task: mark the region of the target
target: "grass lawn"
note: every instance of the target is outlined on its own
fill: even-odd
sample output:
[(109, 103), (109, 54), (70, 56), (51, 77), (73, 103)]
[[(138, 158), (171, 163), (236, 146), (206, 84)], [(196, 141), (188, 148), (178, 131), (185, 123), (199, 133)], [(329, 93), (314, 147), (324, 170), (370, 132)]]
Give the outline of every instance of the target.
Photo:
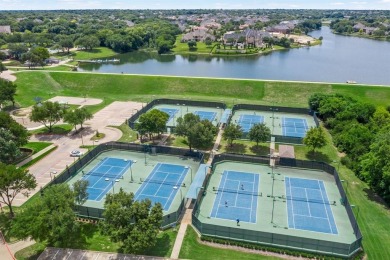
[(34, 154), (44, 149), (52, 144), (53, 143), (47, 142), (30, 142), (23, 146), (23, 148), (27, 148), (32, 150)]
[(189, 149), (186, 138), (181, 136), (174, 135), (170, 135), (167, 140), (166, 143), (167, 145), (176, 147), (185, 148)]
[(133, 142), (137, 140), (137, 132), (133, 130), (125, 123), (121, 124), (123, 125), (117, 126), (109, 126), (121, 130), (122, 134), (123, 134), (121, 138), (117, 141), (122, 142)]
[[(81, 225), (80, 237), (76, 239), (75, 244), (69, 248), (88, 250), (107, 252), (118, 252), (120, 245), (119, 243), (112, 242), (108, 236), (102, 235), (96, 225), (83, 223)], [(146, 250), (143, 254), (153, 256), (166, 257), (170, 257), (177, 234), (177, 232), (172, 229), (168, 229), (159, 233), (157, 238), (157, 242), (155, 246)], [(17, 252), (15, 255), (17, 259), (37, 259), (40, 253), (48, 246), (44, 243), (37, 243), (33, 245)]]
[(152, 97), (159, 98), (173, 98), (222, 101), (231, 106), (235, 103), (245, 103), (299, 107), (307, 107), (307, 98), (314, 92), (329, 93), (341, 93), (349, 95), (359, 100), (378, 105), (386, 106), (390, 97), (390, 88), (385, 87), (322, 83), (309, 83), (287, 82), (252, 80), (214, 79), (179, 77), (169, 77), (121, 75), (114, 75), (72, 72), (24, 71), (16, 74), (18, 87), (16, 100), (23, 107), (34, 104), (34, 97), (39, 96), (45, 100), (58, 95), (83, 97), (85, 96), (104, 99), (103, 103), (95, 107), (101, 108), (114, 100), (123, 101), (131, 100), (148, 102)]
[(199, 243), (197, 239), (198, 237), (196, 233), (191, 226), (188, 226), (179, 255), (179, 259), (186, 259), (215, 260), (219, 259), (228, 260), (234, 260), (238, 259), (246, 260), (271, 259), (282, 259), (280, 258), (260, 255), (258, 254), (247, 253), (228, 249), (215, 248), (210, 246)]
[(56, 149), (57, 149), (57, 146), (56, 146), (52, 148), (41, 155), (32, 160), (20, 167), (22, 169), (26, 169), (34, 164), (49, 154)]
[(98, 47), (91, 50), (80, 50), (73, 53), (73, 58), (76, 60), (88, 60), (93, 59), (104, 58), (113, 56), (117, 55), (117, 53), (110, 49), (105, 47)]
[(270, 152), (269, 143), (261, 143), (257, 146), (255, 142), (252, 142), (248, 140), (236, 140), (234, 141), (232, 146), (230, 146), (223, 138), (220, 144), (219, 151), (219, 152), (224, 153), (226, 152), (231, 153), (245, 154), (263, 156), (267, 156)]
[(176, 39), (175, 46), (172, 50), (173, 52), (177, 54), (180, 53), (189, 53), (199, 54), (197, 53), (209, 54), (215, 44), (214, 42), (212, 45), (208, 46), (203, 42), (197, 42), (197, 44), (196, 48), (190, 49), (189, 50), (188, 43), (181, 43), (182, 35), (178, 35)]
[(52, 128), (52, 132), (50, 133), (49, 132), (48, 128), (45, 127), (38, 129), (30, 131), (28, 132), (31, 134), (55, 134), (65, 135), (69, 133), (69, 132), (73, 130), (73, 126), (68, 124), (61, 124), (59, 125), (54, 125)]

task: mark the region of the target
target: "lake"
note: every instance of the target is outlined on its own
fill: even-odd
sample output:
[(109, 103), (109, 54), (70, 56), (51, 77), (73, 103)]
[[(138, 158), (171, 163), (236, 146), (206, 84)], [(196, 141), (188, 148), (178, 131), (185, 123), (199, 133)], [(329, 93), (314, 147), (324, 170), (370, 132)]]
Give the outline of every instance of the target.
[(89, 64), (85, 63), (80, 65), (79, 71), (85, 71), (111, 73), (142, 74), (188, 76), (204, 77), (260, 79), (329, 82), (339, 82), (343, 83), (350, 80), (366, 84), (373, 84), (390, 85), (390, 42), (373, 40), (355, 37), (351, 37), (333, 34), (326, 25), (320, 30), (309, 33), (315, 38), (324, 37), (322, 45), (274, 52), (266, 55), (240, 56), (226, 56), (222, 57), (199, 55), (159, 55), (155, 53), (139, 52), (128, 53), (115, 56), (121, 62), (113, 64)]

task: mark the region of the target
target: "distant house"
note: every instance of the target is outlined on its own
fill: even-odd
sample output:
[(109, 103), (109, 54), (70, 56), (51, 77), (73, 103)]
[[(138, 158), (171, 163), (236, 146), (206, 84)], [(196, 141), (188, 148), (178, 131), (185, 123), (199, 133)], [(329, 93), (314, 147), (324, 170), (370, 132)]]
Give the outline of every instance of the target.
[(127, 20), (125, 20), (126, 25), (129, 27), (132, 27), (136, 24), (134, 22)]
[(5, 26), (0, 26), (0, 33), (12, 34), (11, 33), (11, 27), (8, 25), (3, 25)]
[(51, 57), (45, 60), (46, 65), (47, 64), (59, 64), (60, 60), (56, 58), (52, 57)]
[(368, 27), (361, 23), (358, 23), (353, 26), (354, 31), (357, 32), (361, 31), (366, 34), (369, 35), (370, 35), (376, 30), (378, 30), (378, 28), (372, 27)]
[(264, 43), (263, 42), (264, 37), (271, 37), (271, 36), (268, 32), (250, 29), (245, 29), (247, 30), (236, 32), (232, 31), (228, 32), (223, 35), (223, 41), (225, 45), (231, 45), (236, 46), (240, 43), (240, 39), (243, 39), (244, 41), (243, 43), (247, 45), (252, 45), (255, 47), (263, 47)]
[(279, 25), (272, 26), (267, 28), (266, 31), (270, 32), (286, 34), (290, 34), (291, 32), (291, 28), (289, 26), (282, 24), (277, 24)]
[(182, 42), (187, 42), (192, 41), (203, 42), (208, 38), (209, 38), (213, 41), (215, 41), (215, 36), (209, 33), (207, 29), (202, 27), (195, 27), (197, 28), (193, 28), (190, 32), (183, 35), (181, 41)]

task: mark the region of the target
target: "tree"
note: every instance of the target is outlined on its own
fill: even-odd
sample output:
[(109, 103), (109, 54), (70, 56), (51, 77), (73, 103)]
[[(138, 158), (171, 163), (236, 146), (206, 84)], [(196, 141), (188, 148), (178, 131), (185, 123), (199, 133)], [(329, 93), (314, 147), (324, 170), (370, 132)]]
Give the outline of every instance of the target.
[(73, 37), (67, 36), (64, 37), (63, 36), (59, 43), (59, 47), (60, 45), (62, 49), (66, 49), (68, 54), (70, 53), (70, 49), (74, 47)]
[(21, 155), (19, 148), (17, 144), (14, 140), (14, 137), (10, 131), (6, 129), (2, 128), (0, 128), (0, 151), (1, 149), (0, 158), (0, 162), (9, 163), (13, 161), (19, 156)]
[(307, 146), (308, 146), (311, 151), (315, 152), (316, 149), (324, 147), (327, 143), (326, 136), (324, 130), (320, 127), (311, 127), (307, 132), (305, 138), (304, 136), (303, 143)]
[(45, 65), (45, 60), (49, 58), (51, 56), (50, 55), (47, 49), (43, 47), (39, 47), (39, 46), (31, 49), (30, 51), (23, 55), (23, 60), (28, 61), (29, 63), (29, 67), (38, 65), (43, 66)]
[[(28, 173), (28, 170), (18, 168), (14, 165), (7, 165), (3, 163), (0, 163), (0, 199), (1, 203), (3, 203), (8, 206), (11, 218), (15, 217), (12, 205), (13, 201), (18, 194), (22, 192), (33, 190), (37, 185), (36, 181), (34, 176)], [(27, 193), (23, 194), (27, 196)]]
[(231, 146), (233, 145), (233, 141), (241, 137), (242, 137), (243, 133), (241, 126), (234, 124), (229, 124), (225, 129), (223, 133), (223, 138), (228, 141), (229, 145)]
[(35, 240), (40, 242), (47, 241), (49, 245), (59, 247), (66, 247), (72, 244), (79, 233), (79, 226), (76, 220), (76, 216), (73, 210), (75, 206), (75, 200), (74, 193), (67, 184), (62, 184), (58, 185), (52, 185), (45, 189), (41, 197), (33, 203), (26, 206), (22, 212), (18, 215), (17, 215), (13, 224), (13, 232), (17, 238), (25, 238), (30, 237)]
[(30, 120), (34, 122), (39, 122), (43, 124), (47, 129), (48, 127), (49, 132), (52, 132), (52, 127), (59, 121), (63, 118), (63, 110), (58, 102), (54, 102), (46, 101), (48, 102), (41, 103), (34, 105), (30, 116)]
[(95, 36), (87, 36), (89, 35), (81, 37), (75, 41), (75, 45), (83, 48), (91, 50), (94, 48), (99, 46), (100, 44), (100, 43), (99, 39)]
[(189, 43), (187, 43), (190, 50), (195, 49), (197, 46), (197, 42), (193, 40), (189, 41), (187, 42)]
[(5, 72), (6, 68), (4, 64), (0, 61), (0, 75), (4, 70)]
[(212, 145), (214, 141), (214, 137), (217, 133), (218, 129), (209, 121), (208, 120), (204, 120), (195, 124), (193, 127), (189, 128), (187, 134), (186, 132), (187, 142), (188, 144), (190, 149), (190, 151), (192, 147), (200, 149), (203, 148), (208, 148)]
[(14, 98), (16, 94), (16, 90), (17, 86), (13, 82), (1, 79), (0, 80), (0, 104), (4, 103), (4, 102), (8, 101), (12, 102), (13, 106), (14, 108), (15, 106), (15, 100)]
[(158, 134), (165, 131), (166, 127), (166, 124), (169, 118), (168, 114), (157, 109), (154, 109), (140, 116), (139, 121), (134, 128), (141, 133), (142, 132), (147, 132), (151, 137), (152, 140), (153, 138), (153, 133), (157, 133)]
[(83, 128), (83, 125), (86, 120), (89, 120), (93, 118), (93, 115), (84, 107), (82, 108), (76, 109), (72, 111), (69, 111), (64, 114), (64, 121), (74, 126), (75, 130), (77, 130), (76, 126), (80, 124), (80, 128)]
[(210, 37), (207, 37), (205, 40), (205, 44), (208, 46), (212, 45), (212, 41)]
[(22, 44), (15, 44), (11, 43), (7, 45), (10, 52), (10, 55), (16, 59), (16, 60), (20, 60), (22, 57), (22, 55), (28, 52), (28, 47), (26, 45)]
[(101, 226), (100, 227), (103, 234), (109, 235), (114, 242), (120, 242), (124, 253), (133, 253), (137, 254), (145, 252), (145, 250), (155, 245), (159, 231), (163, 216), (161, 204), (157, 202), (152, 208), (152, 204), (150, 200), (134, 201), (134, 197), (133, 193), (125, 193), (121, 187), (120, 192), (113, 194), (107, 194), (104, 206), (105, 210), (103, 214), (104, 220), (100, 222)]
[(87, 186), (88, 188), (89, 182), (86, 180), (79, 180), (74, 183), (73, 184), (73, 190), (75, 198), (75, 202), (77, 205), (81, 205), (85, 203), (88, 198), (89, 195), (87, 191)]
[(9, 114), (4, 112), (0, 112), (0, 128), (2, 128), (8, 130), (13, 135), (12, 140), (16, 143), (17, 147), (25, 145), (28, 141), (29, 134), (28, 133), (27, 129), (14, 120)]
[(267, 127), (265, 123), (261, 123), (257, 124), (254, 124), (250, 130), (248, 134), (249, 138), (251, 141), (255, 141), (257, 146), (259, 145), (259, 142), (264, 142), (270, 139), (271, 135), (271, 130)]
[(189, 147), (190, 151), (192, 149), (193, 143), (192, 141), (195, 139), (192, 135), (193, 135), (195, 134), (190, 130), (194, 128), (196, 124), (200, 122), (200, 118), (199, 116), (192, 113), (189, 113), (185, 115), (184, 116), (177, 119), (177, 125), (176, 123), (175, 133), (179, 136), (186, 137), (187, 139), (187, 143)]

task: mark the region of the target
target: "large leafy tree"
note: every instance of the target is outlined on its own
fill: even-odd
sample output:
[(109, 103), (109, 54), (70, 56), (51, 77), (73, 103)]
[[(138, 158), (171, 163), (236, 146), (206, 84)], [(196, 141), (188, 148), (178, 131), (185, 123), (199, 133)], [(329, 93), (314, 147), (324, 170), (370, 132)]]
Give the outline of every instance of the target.
[(134, 128), (141, 133), (142, 132), (147, 132), (151, 137), (153, 140), (153, 135), (154, 133), (159, 134), (165, 131), (166, 127), (166, 124), (169, 118), (168, 114), (157, 109), (154, 109), (140, 116), (139, 121)]
[[(34, 176), (28, 173), (28, 171), (24, 169), (18, 168), (14, 165), (7, 165), (3, 163), (0, 163), (0, 202), (8, 206), (10, 214), (10, 217), (14, 217), (14, 213), (12, 205), (15, 198), (19, 193), (23, 192), (27, 192), (34, 189), (37, 185), (36, 181)], [(26, 195), (28, 194), (24, 193)]]
[(7, 129), (12, 135), (12, 139), (8, 139), (8, 141), (10, 140), (14, 141), (17, 145), (17, 146), (21, 146), (25, 145), (28, 141), (29, 134), (28, 133), (27, 129), (14, 120), (8, 113), (2, 112), (0, 110), (0, 128)]
[(79, 38), (75, 41), (75, 45), (83, 48), (88, 50), (92, 50), (94, 48), (99, 46), (100, 44), (100, 43), (99, 39), (95, 36), (89, 35), (87, 35)]
[(224, 130), (223, 135), (222, 135), (225, 140), (227, 140), (229, 145), (232, 146), (234, 141), (235, 140), (241, 137), (242, 137), (243, 133), (241, 126), (234, 124), (229, 124)]
[(248, 134), (250, 140), (256, 142), (257, 147), (259, 143), (260, 142), (264, 142), (270, 139), (271, 135), (271, 131), (270, 130), (265, 124), (266, 123), (261, 123), (253, 125)]
[(15, 105), (15, 100), (14, 98), (16, 94), (16, 90), (17, 86), (13, 82), (0, 79), (0, 104), (2, 104), (7, 101), (13, 102), (12, 103), (14, 107)]
[(33, 122), (39, 122), (43, 124), (47, 129), (48, 127), (49, 132), (52, 132), (52, 127), (63, 118), (64, 111), (63, 110), (61, 106), (58, 102), (54, 102), (46, 101), (48, 102), (41, 103), (34, 105), (30, 118)]
[(16, 159), (17, 157), (21, 155), (21, 153), (17, 144), (14, 139), (14, 137), (10, 131), (6, 129), (2, 128), (0, 128), (0, 151), (1, 149), (0, 156), (0, 162), (9, 163)]
[(307, 132), (305, 138), (304, 136), (303, 143), (307, 146), (308, 146), (311, 151), (315, 152), (317, 148), (318, 149), (324, 147), (327, 143), (326, 136), (324, 130), (321, 128), (323, 127), (311, 127)]
[(114, 242), (121, 242), (123, 253), (135, 253), (137, 254), (145, 252), (145, 250), (155, 245), (160, 226), (162, 222), (162, 216), (163, 216), (161, 204), (159, 202), (153, 206), (150, 200), (134, 201), (134, 197), (133, 193), (126, 193), (122, 189), (117, 193), (107, 195), (104, 206), (105, 210), (103, 215), (105, 220), (101, 222), (100, 228), (103, 234), (109, 235)]
[(49, 245), (61, 247), (66, 247), (74, 243), (76, 237), (78, 237), (79, 230), (79, 226), (76, 220), (76, 216), (73, 211), (75, 204), (75, 200), (74, 193), (67, 184), (61, 184), (59, 185), (52, 185), (45, 189), (42, 197), (34, 202), (25, 207), (21, 213), (17, 215), (13, 224), (13, 233), (19, 238), (25, 238), (30, 237), (38, 242), (47, 241)]
[(87, 189), (89, 182), (86, 180), (77, 180), (73, 185), (73, 190), (75, 199), (75, 203), (78, 205), (80, 205), (84, 204), (87, 200), (89, 195), (87, 191)]
[(64, 114), (64, 121), (74, 126), (75, 130), (77, 130), (75, 126), (80, 125), (80, 128), (83, 128), (83, 125), (86, 120), (89, 120), (93, 118), (93, 115), (84, 107), (82, 108), (76, 109), (72, 111), (69, 111)]
[(4, 70), (5, 72), (6, 68), (4, 64), (0, 61), (0, 75)]

